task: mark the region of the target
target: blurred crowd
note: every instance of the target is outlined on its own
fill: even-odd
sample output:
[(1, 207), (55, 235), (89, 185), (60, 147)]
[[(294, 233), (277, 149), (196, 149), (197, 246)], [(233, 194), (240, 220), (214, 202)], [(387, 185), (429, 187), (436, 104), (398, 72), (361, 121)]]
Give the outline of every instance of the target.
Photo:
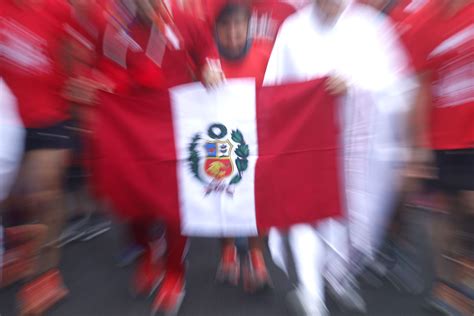
[[(111, 229), (111, 218), (118, 219), (123, 237), (122, 253), (117, 257), (118, 265), (137, 265), (130, 285), (135, 295), (154, 295), (152, 312), (178, 313), (185, 291), (185, 257), (187, 240), (176, 223), (165, 223), (144, 213), (131, 218), (121, 219), (103, 199), (94, 182), (94, 119), (103, 93), (112, 93), (124, 98), (165, 90), (185, 83), (200, 82), (208, 89), (217, 89), (231, 78), (254, 78), (258, 87), (327, 77), (326, 90), (343, 104), (343, 143), (347, 216), (298, 225), (285, 231), (271, 230), (268, 236), (223, 239), (216, 280), (237, 286), (242, 278), (245, 292), (255, 293), (273, 286), (263, 254), (267, 243), (275, 264), (287, 272), (287, 257), (292, 255), (298, 280), (289, 300), (296, 313), (304, 315), (326, 315), (325, 290), (347, 309), (364, 312), (367, 308), (358, 286), (363, 282), (375, 286), (385, 278), (410, 294), (425, 294), (426, 305), (448, 315), (474, 315), (474, 0), (1, 0), (0, 11), (0, 288), (21, 282), (17, 297), (18, 315), (42, 315), (70, 294), (60, 272), (61, 248), (74, 241), (90, 241)], [(433, 278), (421, 277), (428, 265), (434, 268)]]

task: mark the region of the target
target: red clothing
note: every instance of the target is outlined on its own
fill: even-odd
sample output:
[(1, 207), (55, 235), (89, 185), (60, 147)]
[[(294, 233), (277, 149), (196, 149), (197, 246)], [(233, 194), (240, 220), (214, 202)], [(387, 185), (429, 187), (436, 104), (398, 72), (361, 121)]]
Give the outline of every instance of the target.
[(104, 8), (98, 3), (91, 2), (86, 8), (75, 8), (70, 24), (66, 29), (69, 36), (72, 47), (72, 55), (74, 62), (72, 72), (74, 76), (89, 76), (91, 69), (96, 66), (99, 39), (101, 30), (105, 24)]
[(127, 31), (119, 30), (110, 23), (106, 26), (103, 36), (102, 53), (103, 57), (100, 63), (100, 68), (104, 73), (112, 78), (116, 85), (116, 92), (125, 93), (138, 88), (155, 89), (163, 89), (193, 81), (201, 74), (192, 72), (196, 68), (200, 69), (210, 61), (218, 62), (218, 54), (211, 35), (205, 23), (178, 10), (174, 10), (173, 17), (175, 28), (170, 35), (165, 38), (162, 33), (157, 29), (132, 22)]
[(1, 0), (0, 5), (0, 10), (2, 14), (0, 21), (0, 45), (2, 52), (0, 59), (0, 73), (18, 100), (20, 115), (25, 126), (33, 128), (48, 126), (59, 122), (68, 119), (68, 107), (66, 101), (61, 98), (61, 93), (65, 76), (60, 64), (62, 43), (66, 34), (64, 30), (65, 25), (70, 21), (70, 7), (66, 5), (65, 1), (55, 0), (45, 0), (36, 4), (26, 4), (19, 7), (13, 0)]
[(257, 86), (262, 86), (267, 64), (271, 53), (271, 45), (263, 43), (255, 43), (251, 48), (246, 56), (241, 60), (235, 61), (231, 61), (223, 59), (221, 61), (223, 70), (226, 78), (255, 78)]
[(433, 17), (421, 26), (415, 35), (417, 39), (416, 44), (409, 48), (413, 57), (415, 67), (418, 71), (431, 73), (432, 106), (429, 113), (430, 123), (430, 138), (432, 148), (438, 150), (465, 149), (474, 147), (474, 90), (473, 86), (474, 80), (474, 38), (472, 34), (474, 27), (474, 4), (471, 3), (451, 17), (446, 16), (446, 10), (440, 7)]
[[(211, 61), (218, 64), (219, 59), (219, 55), (212, 36), (204, 22), (192, 16), (176, 10), (173, 17), (176, 26), (182, 37), (182, 46), (178, 49), (168, 49), (165, 53), (163, 64), (163, 70), (167, 78), (167, 86), (169, 87), (190, 82), (201, 76), (201, 69)], [(199, 71), (194, 74), (190, 66)]]
[(252, 24), (251, 34), (254, 39), (267, 42), (274, 43), (279, 29), (285, 19), (296, 11), (294, 7), (287, 3), (277, 0), (254, 0), (252, 4), (252, 9), (253, 9), (251, 26)]
[(395, 5), (390, 11), (389, 14), (392, 19), (397, 22), (402, 22), (404, 21), (412, 15), (417, 12), (425, 5), (426, 5), (426, 2), (415, 1), (411, 0), (399, 0)]
[(427, 22), (430, 18), (437, 5), (435, 1), (404, 0), (399, 0), (389, 13), (390, 17), (394, 23), (397, 31), (403, 43), (407, 46), (416, 45), (417, 38), (411, 35), (417, 32), (417, 27), (422, 25)]

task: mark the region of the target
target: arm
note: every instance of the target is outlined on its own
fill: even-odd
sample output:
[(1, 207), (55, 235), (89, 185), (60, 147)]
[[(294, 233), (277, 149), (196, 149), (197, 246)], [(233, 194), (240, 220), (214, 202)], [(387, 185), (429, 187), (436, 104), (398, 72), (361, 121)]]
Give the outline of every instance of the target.
[(205, 86), (216, 86), (224, 80), (224, 75), (221, 68), (219, 56), (214, 40), (207, 24), (200, 20), (191, 16), (180, 14), (175, 17), (178, 23), (182, 21), (186, 23), (182, 34), (191, 63), (197, 67), (199, 77)]

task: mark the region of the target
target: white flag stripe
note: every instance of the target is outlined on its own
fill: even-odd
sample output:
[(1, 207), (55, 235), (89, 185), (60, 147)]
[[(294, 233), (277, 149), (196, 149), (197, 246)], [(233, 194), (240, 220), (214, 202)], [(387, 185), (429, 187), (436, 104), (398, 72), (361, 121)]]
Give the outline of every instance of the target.
[[(232, 80), (215, 90), (206, 90), (201, 84), (192, 84), (178, 87), (171, 90), (171, 99), (176, 147), (178, 162), (178, 188), (181, 206), (180, 210), (183, 233), (187, 235), (204, 236), (251, 236), (257, 234), (257, 226), (255, 212), (255, 198), (254, 194), (255, 166), (257, 158), (258, 148), (256, 117), (255, 84), (254, 80)], [(206, 195), (206, 189), (212, 178), (207, 176), (204, 167), (206, 157), (205, 142), (213, 140), (208, 137), (208, 130), (211, 125), (216, 123), (223, 124), (227, 129), (227, 136), (222, 139), (230, 139), (232, 130), (239, 129), (242, 133), (245, 142), (249, 147), (248, 168), (243, 172), (241, 181), (231, 189), (235, 191), (231, 195), (226, 192), (211, 192)], [(191, 171), (189, 160), (190, 154), (190, 145), (194, 136), (199, 133), (202, 139), (196, 149), (199, 153), (199, 173), (206, 183), (200, 182)], [(231, 156), (234, 171), (233, 177), (236, 173), (236, 162), (237, 157), (235, 153), (238, 144), (232, 143)], [(227, 186), (232, 177), (227, 177), (224, 182)]]

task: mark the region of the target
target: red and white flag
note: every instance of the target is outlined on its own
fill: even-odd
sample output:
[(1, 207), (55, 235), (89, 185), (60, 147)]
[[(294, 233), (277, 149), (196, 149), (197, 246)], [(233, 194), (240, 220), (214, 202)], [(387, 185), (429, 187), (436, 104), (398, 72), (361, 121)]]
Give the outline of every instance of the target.
[(322, 218), (340, 216), (342, 207), (339, 156), (339, 132), (336, 101), (324, 92), (323, 80), (271, 87), (256, 88), (254, 80), (229, 80), (218, 90), (209, 91), (197, 83), (177, 87), (166, 92), (152, 92), (134, 97), (125, 97), (104, 93), (96, 124), (96, 139), (94, 144), (97, 156), (93, 165), (98, 192), (108, 199), (121, 217), (161, 218), (166, 221), (180, 221), (183, 234), (202, 236), (252, 236), (274, 227), (284, 228), (296, 223), (315, 222)]

